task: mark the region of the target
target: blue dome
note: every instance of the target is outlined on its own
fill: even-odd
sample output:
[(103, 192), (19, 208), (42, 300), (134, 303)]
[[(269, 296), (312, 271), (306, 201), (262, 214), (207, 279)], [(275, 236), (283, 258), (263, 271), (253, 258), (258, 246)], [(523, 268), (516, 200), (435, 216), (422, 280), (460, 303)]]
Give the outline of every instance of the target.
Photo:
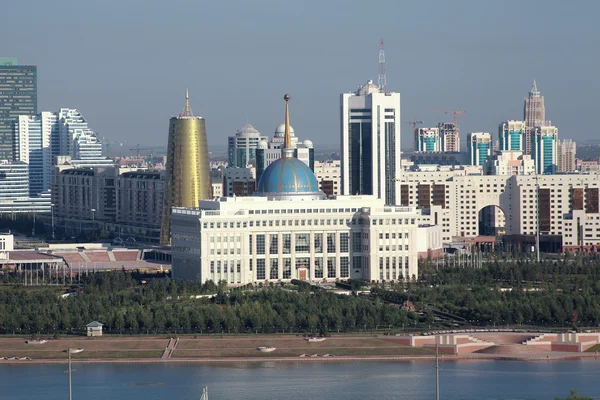
[(306, 164), (294, 157), (282, 157), (269, 165), (262, 175), (258, 183), (257, 194), (270, 194), (281, 193), (285, 194), (304, 193), (319, 193), (319, 187), (314, 174)]

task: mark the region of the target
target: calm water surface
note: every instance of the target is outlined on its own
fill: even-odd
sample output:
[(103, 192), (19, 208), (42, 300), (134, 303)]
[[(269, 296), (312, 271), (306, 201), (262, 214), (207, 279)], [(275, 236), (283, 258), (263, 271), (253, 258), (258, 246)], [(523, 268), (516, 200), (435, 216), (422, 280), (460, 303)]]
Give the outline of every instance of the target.
[[(220, 365), (178, 364), (75, 364), (73, 376), (73, 399), (100, 400), (115, 399), (148, 400), (156, 399), (185, 400), (199, 399), (203, 386), (208, 384), (210, 400), (268, 400), (333, 399), (356, 400), (375, 399), (379, 400), (392, 399), (430, 400), (435, 398), (435, 372), (432, 362), (414, 362), (306, 363), (247, 363)], [(489, 400), (502, 399), (553, 399), (557, 396), (566, 397), (570, 389), (576, 389), (581, 393), (594, 398), (600, 398), (600, 360), (576, 360), (554, 362), (467, 361), (441, 363), (440, 377), (441, 399)], [(0, 365), (0, 400), (27, 399), (63, 400), (68, 398), (68, 378), (65, 365)]]

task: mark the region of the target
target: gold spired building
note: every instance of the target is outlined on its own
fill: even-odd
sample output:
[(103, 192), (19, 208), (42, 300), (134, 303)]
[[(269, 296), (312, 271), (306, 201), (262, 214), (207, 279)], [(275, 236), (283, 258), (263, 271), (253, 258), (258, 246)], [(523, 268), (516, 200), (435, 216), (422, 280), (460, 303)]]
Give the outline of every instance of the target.
[(161, 232), (161, 244), (169, 245), (171, 241), (171, 217), (172, 207), (198, 207), (199, 200), (212, 199), (212, 186), (211, 182), (205, 121), (202, 117), (194, 116), (189, 103), (188, 91), (186, 89), (186, 101), (184, 110), (179, 116), (170, 118), (167, 157), (165, 197), (163, 209)]

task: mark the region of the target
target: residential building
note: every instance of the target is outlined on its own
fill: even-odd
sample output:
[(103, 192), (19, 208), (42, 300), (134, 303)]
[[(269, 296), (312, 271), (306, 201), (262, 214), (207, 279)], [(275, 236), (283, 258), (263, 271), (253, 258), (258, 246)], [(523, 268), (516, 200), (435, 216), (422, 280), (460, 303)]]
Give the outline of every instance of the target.
[(235, 133), (235, 135), (228, 138), (228, 152), (229, 166), (231, 167), (246, 168), (251, 162), (251, 161), (256, 159), (256, 150), (258, 143), (262, 140), (268, 140), (267, 136), (261, 136), (260, 132), (255, 129), (252, 125), (246, 124)]
[(396, 180), (400, 175), (401, 170), (400, 155), (400, 136), (401, 130), (400, 107), (400, 93), (385, 92), (371, 81), (369, 81), (355, 92), (342, 94), (340, 98), (342, 181), (341, 191), (345, 195), (354, 195), (358, 194), (373, 195), (383, 200), (387, 204), (396, 204), (398, 196)]
[(30, 65), (19, 65), (16, 58), (0, 58), (0, 160), (13, 161), (13, 122), (18, 119), (19, 115), (26, 115), (31, 116), (37, 114), (37, 67)]
[(565, 139), (558, 142), (557, 157), (557, 173), (573, 172), (577, 170), (576, 161), (576, 143), (570, 139)]
[(251, 168), (237, 168), (227, 167), (222, 171), (223, 196), (229, 197), (236, 196), (250, 196), (255, 192), (256, 186), (256, 182), (253, 176)]
[(535, 127), (539, 126), (546, 125), (546, 120), (544, 98), (537, 89), (536, 81), (534, 79), (532, 86), (532, 88), (524, 101), (524, 124), (525, 122), (524, 138), (523, 151), (527, 154), (533, 154), (534, 142), (533, 140)]
[[(600, 190), (600, 174), (595, 173), (585, 174), (541, 175), (467, 175), (465, 171), (456, 170), (445, 172), (404, 172), (400, 181), (401, 206), (420, 208), (424, 212), (419, 218), (420, 223), (439, 222), (442, 226), (442, 241), (447, 244), (458, 238), (472, 238), (492, 231), (504, 231), (507, 238), (526, 238), (529, 243), (534, 243), (539, 219), (540, 231), (543, 243), (549, 243), (557, 237), (558, 251), (574, 246), (579, 246), (583, 237), (585, 246), (595, 246), (595, 252), (600, 246), (600, 237), (596, 233), (596, 229), (600, 230), (600, 222), (597, 218), (598, 212), (598, 190)], [(480, 223), (485, 214), (485, 209), (500, 210), (503, 215), (504, 226), (487, 226)], [(578, 235), (578, 227), (585, 226), (589, 231), (583, 230), (583, 236)], [(585, 218), (581, 217), (581, 211), (585, 214)]]
[(558, 156), (558, 129), (554, 126), (538, 126), (534, 128), (534, 136), (533, 159), (535, 160), (537, 172), (539, 174), (554, 174), (557, 172)]
[(442, 141), (440, 135), (439, 128), (417, 128), (415, 131), (415, 152), (442, 152)]
[(19, 115), (13, 124), (14, 160), (23, 162), (29, 164), (29, 196), (34, 197), (50, 189), (53, 160), (53, 142), (58, 136), (58, 118), (56, 114), (49, 112), (43, 112), (36, 115)]
[(102, 156), (102, 144), (99, 138), (93, 130), (89, 128), (88, 123), (79, 110), (66, 108), (61, 108), (58, 113), (59, 125), (59, 147), (58, 154), (54, 151), (54, 155), (68, 155), (77, 160), (89, 160), (94, 161), (107, 159)]
[(402, 158), (410, 161), (415, 168), (425, 165), (448, 166), (453, 166), (453, 167), (469, 165), (470, 162), (468, 153), (463, 152), (459, 153), (453, 153), (437, 152), (433, 153), (425, 152), (402, 152)]
[(530, 155), (526, 155), (519, 151), (501, 151), (496, 153), (487, 160), (484, 167), (484, 170), (487, 175), (501, 175), (505, 176), (518, 175), (530, 175), (535, 174), (535, 162)]
[(165, 171), (132, 171), (120, 173), (117, 179), (116, 202), (116, 226), (112, 230), (116, 231), (123, 235), (136, 237), (138, 241), (157, 243), (160, 239), (160, 230), (165, 190)]
[(445, 152), (456, 153), (460, 152), (460, 137), (458, 128), (454, 122), (444, 122), (438, 124), (438, 129), (441, 140), (442, 151)]
[(189, 103), (189, 97), (186, 89), (186, 103), (183, 111), (179, 116), (170, 118), (167, 159), (165, 197), (162, 220), (161, 244), (168, 245), (171, 239), (171, 213), (172, 207), (196, 207), (201, 199), (212, 199), (212, 187), (210, 173), (205, 118), (194, 116)]
[(315, 168), (314, 172), (321, 191), (328, 197), (340, 195), (341, 179), (341, 160), (329, 160), (324, 162), (315, 161)]
[(501, 151), (519, 151), (525, 154), (531, 154), (531, 152), (525, 152), (525, 135), (527, 131), (526, 124), (524, 121), (509, 120), (502, 122), (499, 126), (499, 132), (498, 132)]
[(145, 171), (127, 167), (105, 167), (83, 168), (65, 163), (54, 167), (52, 178), (52, 192), (53, 216), (56, 226), (61, 228), (67, 233), (72, 235), (93, 230), (112, 232), (115, 236), (132, 237), (138, 242), (158, 243), (160, 239), (161, 226), (165, 189), (165, 171)]
[(29, 169), (27, 164), (19, 161), (10, 163), (6, 161), (0, 161), (0, 214), (12, 214), (10, 215), (25, 213), (46, 213), (50, 212), (50, 208), (51, 200), (48, 192), (44, 192), (34, 198), (29, 195)]
[(492, 152), (492, 142), (490, 133), (479, 132), (475, 133), (469, 133), (467, 137), (469, 158), (470, 158), (470, 165), (484, 166), (487, 159), (491, 156)]

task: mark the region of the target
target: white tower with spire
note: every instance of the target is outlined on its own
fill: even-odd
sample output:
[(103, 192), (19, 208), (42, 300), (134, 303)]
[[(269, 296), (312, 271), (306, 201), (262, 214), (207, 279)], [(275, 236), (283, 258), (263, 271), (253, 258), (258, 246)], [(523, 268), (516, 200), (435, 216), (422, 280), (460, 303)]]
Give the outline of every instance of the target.
[(534, 80), (530, 91), (524, 102), (524, 120), (526, 125), (525, 146), (525, 154), (532, 155), (533, 145), (532, 137), (534, 129), (538, 126), (547, 125), (546, 123), (544, 97), (540, 95), (537, 86), (536, 81)]

